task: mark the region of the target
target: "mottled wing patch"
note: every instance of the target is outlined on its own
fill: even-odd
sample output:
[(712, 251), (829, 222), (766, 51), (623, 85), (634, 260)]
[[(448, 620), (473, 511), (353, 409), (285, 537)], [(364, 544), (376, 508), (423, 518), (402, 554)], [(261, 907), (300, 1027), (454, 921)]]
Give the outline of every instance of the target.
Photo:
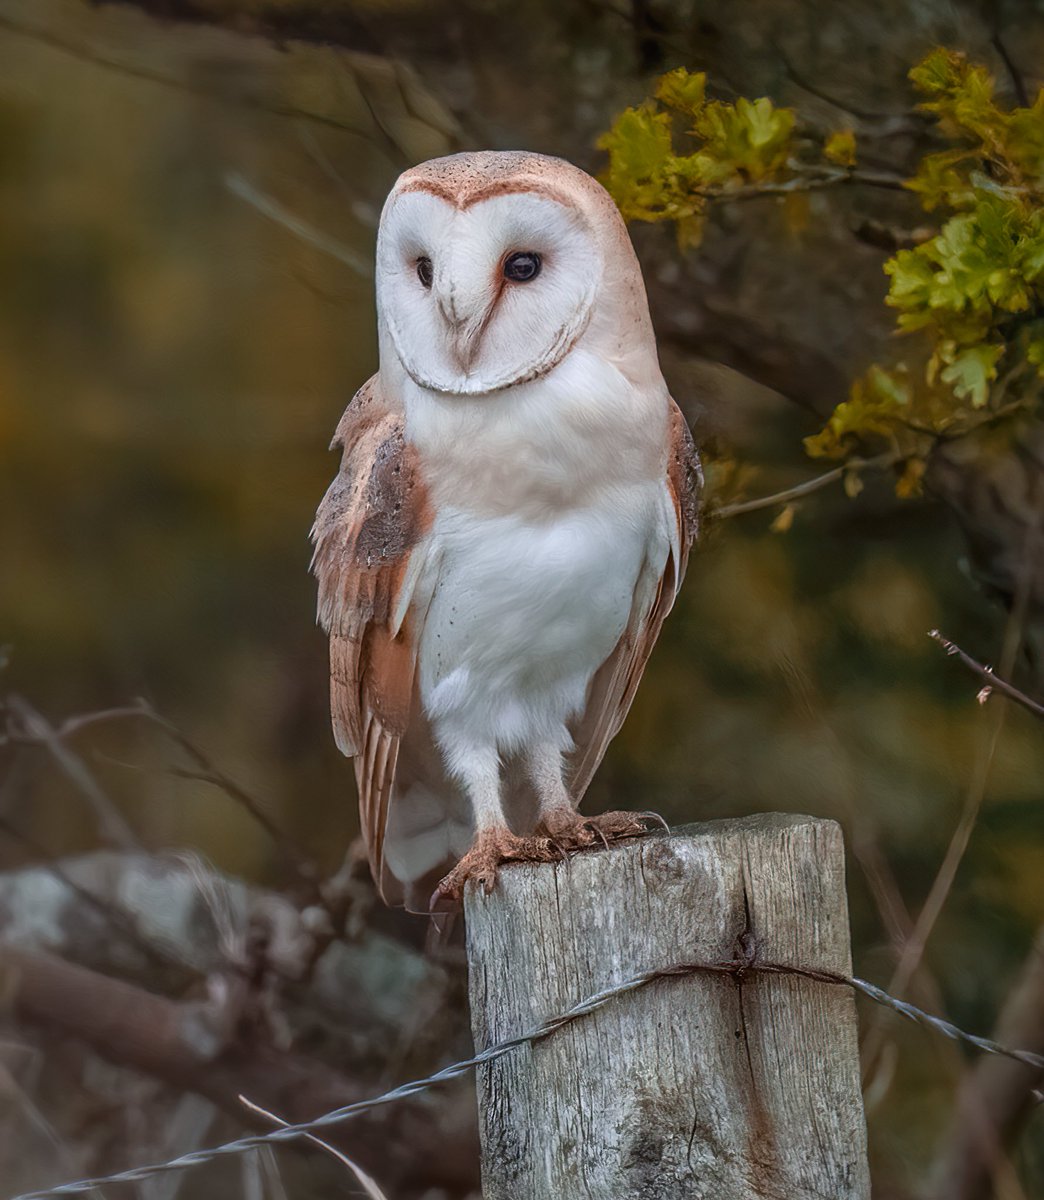
[(681, 540), (685, 554), (699, 533), (699, 512), (703, 486), (703, 474), (698, 452), (684, 416), (676, 404), (672, 402), (670, 418), (670, 451), (668, 463), (668, 480), (671, 491), (679, 510), (679, 522), (682, 535)]
[(343, 754), (354, 756), (363, 829), (375, 878), (381, 880), (383, 844), (400, 741), (410, 722), (417, 654), (415, 632), (405, 596), (411, 554), (431, 525), (431, 514), (415, 451), (404, 441), (403, 416), (384, 402), (376, 376), (353, 399), (340, 423), (333, 444), (344, 447), (340, 470), (320, 505), (313, 530), (315, 546), (312, 568), (319, 581), (318, 620), (330, 636), (331, 716), (336, 741)]

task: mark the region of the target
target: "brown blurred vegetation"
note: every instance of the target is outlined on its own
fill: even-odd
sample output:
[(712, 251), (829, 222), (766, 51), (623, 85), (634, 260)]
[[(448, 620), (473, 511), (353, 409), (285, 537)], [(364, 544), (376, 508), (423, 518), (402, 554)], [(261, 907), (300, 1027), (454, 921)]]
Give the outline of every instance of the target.
[[(405, 164), (459, 148), (528, 146), (601, 169), (595, 141), (620, 109), (647, 96), (651, 76), (678, 64), (705, 70), (722, 97), (769, 95), (828, 127), (857, 126), (872, 158), (906, 172), (924, 149), (905, 72), (935, 43), (957, 46), (988, 64), (1006, 88), (1014, 59), (1031, 94), (1043, 83), (1044, 21), (1033, 3), (636, 0), (632, 3), (368, 0), (358, 3), (197, 0), (91, 5), (74, 0), (0, 0), (0, 641), (10, 646), (1, 690), (22, 693), (53, 719), (146, 697), (181, 728), (328, 872), (336, 870), (357, 828), (350, 772), (327, 731), (325, 643), (315, 628), (307, 532), (334, 462), (325, 448), (348, 397), (376, 366), (372, 283), (366, 272), (382, 197)], [(1023, 711), (1008, 712), (986, 767), (999, 702), (976, 704), (977, 684), (925, 637), (935, 625), (985, 661), (999, 660), (1019, 561), (1004, 533), (1006, 496), (1041, 496), (1040, 461), (1007, 443), (970, 447), (955, 486), (900, 502), (888, 477), (870, 475), (854, 499), (836, 485), (798, 503), (787, 531), (772, 530), (772, 509), (711, 524), (630, 716), (593, 786), (590, 807), (651, 807), (676, 822), (763, 810), (798, 810), (837, 818), (847, 831), (856, 972), (886, 984), (977, 778), (985, 778), (978, 822), (909, 994), (979, 1033), (991, 1029), (1044, 917), (1043, 730)], [(855, 190), (717, 207), (700, 250), (682, 257), (665, 229), (636, 229), (669, 382), (731, 498), (769, 494), (816, 473), (800, 447), (890, 338), (882, 248), (860, 231), (908, 229), (925, 221), (912, 196)], [(0, 1149), (0, 1181), (26, 1186), (162, 1155), (177, 1093), (150, 1091), (141, 1079), (15, 1029), (0, 1054), (12, 1135)], [(191, 847), (222, 871), (268, 889), (293, 884), (273, 843), (221, 789), (165, 770), (185, 760), (151, 723), (132, 719), (77, 734), (77, 750), (149, 852)], [(919, 1031), (863, 1014), (876, 1047), (867, 1089), (876, 1196), (898, 1199), (927, 1193), (965, 1057)], [(38, 747), (0, 747), (0, 818), (24, 837), (0, 840), (4, 868), (97, 850), (97, 824), (71, 779)], [(441, 1044), (417, 1047), (410, 1017), (342, 1064), (377, 1089), (464, 1047), (458, 966), (439, 976)], [(997, 1176), (995, 1195), (1011, 1200), (1044, 1194), (1039, 1110)], [(367, 908), (352, 934), (418, 946), (421, 922)], [(246, 1185), (235, 1170), (208, 1168), (184, 1192), (203, 1198)], [(309, 1183), (308, 1167), (294, 1198), (346, 1193), (344, 1175)], [(1044, 671), (1020, 652), (1015, 681), (1040, 696)], [(228, 1117), (201, 1122), (207, 1143), (242, 1124)], [(1031, 640), (1044, 616), (1034, 596), (1023, 621)], [(424, 1195), (415, 1175), (399, 1195)]]

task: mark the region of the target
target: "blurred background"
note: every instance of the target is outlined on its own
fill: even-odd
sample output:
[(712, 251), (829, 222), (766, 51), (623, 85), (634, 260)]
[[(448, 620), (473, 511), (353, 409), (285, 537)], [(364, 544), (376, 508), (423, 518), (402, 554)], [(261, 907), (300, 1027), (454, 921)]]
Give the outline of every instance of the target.
[[(260, 912), (315, 910), (315, 878), (338, 873), (346, 932), (304, 983), (272, 984), (247, 1017), (281, 1053), (312, 1052), (362, 1096), (468, 1051), (460, 961), (423, 958), (424, 921), (375, 908), (365, 873), (347, 853), (358, 831), (353, 780), (328, 731), (326, 641), (316, 629), (307, 532), (336, 463), (327, 446), (346, 402), (377, 366), (371, 264), (379, 205), (399, 172), (418, 160), (464, 148), (532, 148), (603, 170), (597, 140), (624, 106), (641, 102), (656, 75), (678, 65), (704, 70), (721, 97), (770, 95), (825, 126), (859, 126), (882, 158), (904, 171), (921, 151), (906, 72), (935, 43), (961, 48), (990, 67), (1001, 89), (1042, 85), (1044, 18), (1037, 3), (624, 0), (351, 0), (0, 1), (0, 627), (8, 732), (0, 751), (0, 916), (11, 938), (181, 1004), (208, 1004), (223, 952), (249, 964)], [(1019, 562), (1003, 519), (1011, 488), (1040, 497), (1040, 458), (979, 446), (985, 483), (900, 501), (890, 477), (869, 475), (854, 498), (835, 483), (796, 504), (710, 520), (625, 728), (613, 744), (585, 806), (657, 809), (673, 824), (777, 809), (837, 818), (846, 831), (855, 972), (887, 987), (964, 812), (971, 838), (903, 994), (985, 1034), (1018, 987), (1044, 914), (1043, 726), (1025, 711), (975, 702), (979, 683), (925, 636), (937, 626), (982, 662), (1000, 660), (1012, 593), (995, 564)], [(716, 208), (700, 249), (682, 254), (666, 228), (635, 227), (668, 382), (710, 459), (712, 495), (723, 504), (769, 495), (819, 473), (800, 445), (892, 338), (882, 265), (891, 248), (858, 231), (926, 221), (911, 196), (849, 190)], [(159, 1158), (239, 1132), (246, 1124), (214, 1080), (202, 1088), (135, 1060), (113, 1065), (73, 1029), (23, 1020), (8, 1003), (0, 1056), (0, 1190), (7, 1193)], [(973, 1060), (933, 1036), (862, 1011), (875, 1196), (935, 1196), (953, 1149), (956, 1093)], [(472, 1102), (463, 1083), (400, 1117), (373, 1118), (368, 1166), (392, 1197), (460, 1198), (478, 1189)], [(285, 1151), (106, 1196), (348, 1196), (358, 1185), (318, 1152)], [(1044, 1196), (1044, 1129), (1024, 1077), (1009, 1151), (992, 1158), (980, 1196)], [(181, 734), (137, 715), (62, 728), (69, 717), (131, 705), (141, 696)], [(1040, 696), (1040, 667), (1020, 652), (1012, 664), (1019, 685)], [(310, 1102), (286, 1092), (279, 1100), (299, 1115)], [(1028, 603), (1026, 640), (1042, 614)]]

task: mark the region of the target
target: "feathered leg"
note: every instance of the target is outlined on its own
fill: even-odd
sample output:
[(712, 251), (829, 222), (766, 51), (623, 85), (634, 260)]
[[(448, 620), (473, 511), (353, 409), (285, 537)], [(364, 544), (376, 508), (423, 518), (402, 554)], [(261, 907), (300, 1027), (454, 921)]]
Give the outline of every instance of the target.
[(598, 843), (607, 846), (612, 840), (643, 835), (651, 830), (650, 821), (663, 826), (663, 820), (654, 814), (614, 811), (587, 818), (578, 812), (565, 784), (563, 756), (557, 746), (549, 744), (535, 747), (526, 755), (527, 770), (539, 800), (539, 816), (536, 833), (545, 836), (564, 851), (577, 851)]
[(432, 910), (460, 903), (467, 882), (472, 879), (488, 893), (494, 889), (498, 866), (509, 861), (553, 861), (557, 856), (548, 837), (538, 835), (520, 836), (510, 832), (503, 810), (499, 759), (495, 750), (482, 748), (455, 755), (454, 768), (472, 806), (475, 825), (475, 836), (471, 846), (457, 865), (440, 882), (432, 898)]

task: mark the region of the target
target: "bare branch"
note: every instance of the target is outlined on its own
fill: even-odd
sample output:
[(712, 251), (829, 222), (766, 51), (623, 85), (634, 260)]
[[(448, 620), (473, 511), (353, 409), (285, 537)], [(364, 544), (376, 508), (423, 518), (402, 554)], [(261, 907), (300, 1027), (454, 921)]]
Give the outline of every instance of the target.
[[(372, 1200), (388, 1200), (374, 1179), (349, 1157), (316, 1135), (310, 1133), (305, 1135), (306, 1139), (321, 1148), (348, 1168)], [(248, 1110), (269, 1120), (277, 1127), (286, 1128), (290, 1123), (242, 1095), (238, 1098)]]
[(195, 764), (195, 769), (169, 768), (169, 773), (181, 778), (190, 779), (217, 787), (243, 808), (247, 813), (268, 835), (293, 874), (314, 894), (317, 887), (318, 871), (309, 853), (273, 820), (263, 805), (243, 787), (213, 763), (204, 750), (176, 725), (160, 713), (145, 699), (139, 698), (137, 708), (128, 711), (133, 715), (145, 717), (161, 728), (166, 734)]
[(203, 782), (221, 789), (250, 815), (270, 837), (294, 874), (314, 894), (317, 888), (318, 871), (308, 852), (276, 824), (259, 801), (212, 762), (205, 752), (178, 727), (143, 698), (130, 705), (74, 716), (55, 727), (22, 697), (11, 695), (5, 699), (6, 707), (19, 717), (20, 725), (12, 727), (10, 720), (5, 732), (11, 742), (44, 745), (86, 794), (96, 809), (102, 834), (108, 833), (107, 841), (128, 849), (143, 850), (143, 846), (112, 802), (98, 787), (83, 762), (63, 744), (66, 739), (95, 724), (115, 720), (143, 717), (158, 726), (196, 765), (195, 769), (172, 767), (166, 772), (176, 777)]
[(1028, 91), (1022, 74), (1012, 57), (1003, 39), (1001, 25), (1001, 5), (996, 5), (994, 15), (994, 26), (991, 37), (990, 42), (1004, 66), (1010, 80), (1017, 104), (1024, 108), (1029, 106), (1030, 102)]
[(269, 219), (286, 229), (299, 239), (337, 260), (364, 279), (373, 278), (373, 268), (369, 260), (334, 238), (318, 230), (292, 213), (272, 197), (262, 192), (237, 172), (225, 175), (225, 185), (230, 191)]
[(788, 489), (761, 498), (725, 505), (712, 511), (711, 516), (724, 519), (768, 508), (778, 507), (822, 489), (841, 479), (850, 472), (885, 469), (896, 464), (902, 458), (897, 452), (888, 452), (868, 459), (856, 458), (848, 460), (845, 464)]
[(797, 87), (834, 108), (846, 113), (862, 122), (883, 126), (888, 133), (908, 133), (919, 128), (924, 124), (915, 113), (892, 113), (862, 108), (839, 98), (820, 87), (798, 70), (780, 42), (773, 40), (772, 45), (782, 62), (787, 75)]
[(17, 694), (6, 697), (6, 706), (18, 719), (22, 728), (12, 731), (14, 740), (18, 740), (20, 735), (45, 747), (63, 772), (86, 798), (95, 815), (99, 836), (104, 842), (125, 849), (142, 849), (142, 843), (116, 805), (100, 786), (81, 758), (68, 748), (60, 731), (55, 729), (27, 700)]
[(740, 201), (769, 196), (783, 196), (832, 188), (842, 186), (861, 185), (896, 191), (907, 191), (904, 177), (893, 173), (850, 168), (841, 170), (805, 171), (788, 180), (781, 182), (764, 182), (721, 188), (695, 186), (691, 188), (692, 193), (714, 202)]
[(72, 717), (67, 719), (57, 726), (55, 731), (58, 737), (64, 739), (74, 736), (84, 729), (99, 724), (143, 715), (144, 710), (140, 702), (134, 705), (118, 707), (88, 713)]
[[(974, 829), (986, 792), (990, 772), (1006, 716), (1005, 705), (993, 708), (991, 724), (984, 732), (961, 814), (916, 921), (912, 935), (906, 940), (887, 989), (895, 995), (906, 991), (922, 960), (928, 941), (945, 906)], [(1005, 627), (1001, 656), (1001, 675), (1010, 675), (1022, 642), (1027, 608), (1032, 584), (1032, 567), (1036, 559), (1044, 515), (1044, 505), (1038, 507), (1026, 531), (1014, 601)], [(869, 1032), (864, 1045), (864, 1070), (869, 1074), (882, 1047), (882, 1025), (879, 1018)]]
[(942, 635), (938, 629), (929, 631), (928, 636), (941, 645), (949, 656), (955, 656), (971, 671), (982, 679), (986, 685), (979, 693), (980, 702), (984, 702), (993, 691), (999, 692), (1023, 707), (1036, 716), (1044, 719), (1044, 705), (1036, 701), (995, 673), (991, 667), (981, 664), (957, 645)]
[(74, 58), (129, 77), (234, 106), (264, 113), (272, 116), (302, 121), (331, 128), (373, 141), (371, 131), (344, 121), (330, 115), (298, 108), (292, 105), (264, 102), (248, 95), (235, 94), (221, 89), (163, 74), (142, 66), (112, 58), (66, 39), (46, 29), (24, 24), (0, 14), (0, 28), (16, 36), (27, 39)]

